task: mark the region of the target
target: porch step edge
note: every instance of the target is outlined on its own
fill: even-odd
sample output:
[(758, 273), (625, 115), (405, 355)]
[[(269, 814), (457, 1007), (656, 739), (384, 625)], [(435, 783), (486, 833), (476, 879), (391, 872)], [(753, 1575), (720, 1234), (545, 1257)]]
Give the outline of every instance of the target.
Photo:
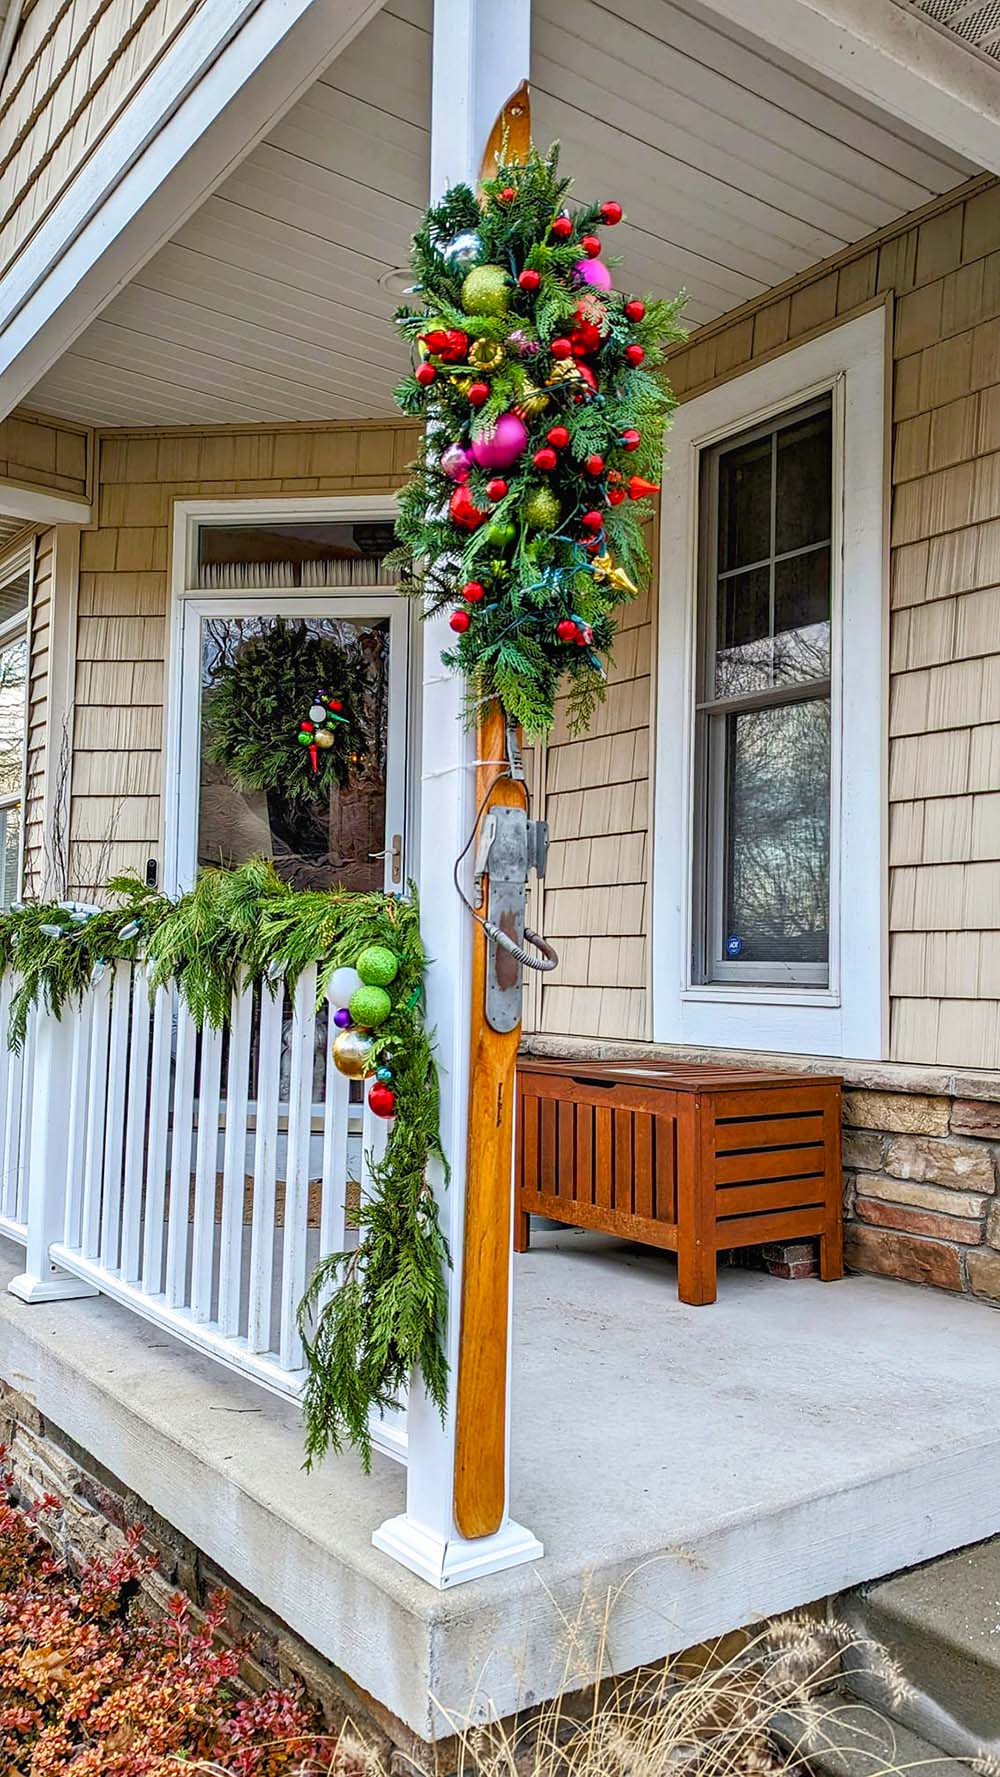
[(935, 1777), (969, 1777), (970, 1763), (943, 1755), (939, 1748), (875, 1708), (846, 1692), (836, 1692), (817, 1700), (818, 1719), (799, 1711), (781, 1712), (769, 1725), (780, 1748), (797, 1762), (806, 1764), (813, 1777), (883, 1777), (894, 1771), (904, 1771), (907, 1777), (918, 1777), (925, 1769)]

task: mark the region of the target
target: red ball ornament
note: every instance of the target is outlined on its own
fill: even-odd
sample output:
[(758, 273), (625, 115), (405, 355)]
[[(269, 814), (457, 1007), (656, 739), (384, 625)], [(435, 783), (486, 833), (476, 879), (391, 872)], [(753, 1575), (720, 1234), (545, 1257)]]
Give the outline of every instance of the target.
[(559, 621), (556, 626), (556, 634), (561, 641), (568, 642), (576, 642), (578, 634), (577, 625), (573, 620), (567, 618)]
[(660, 485), (634, 474), (629, 480), (628, 487), (629, 496), (633, 501), (653, 496), (660, 491)]
[[(584, 362), (577, 360), (576, 368), (579, 376), (585, 383), (591, 392), (596, 392), (598, 387), (596, 376), (590, 366)], [(580, 400), (583, 396), (577, 395), (573, 399)]]
[(572, 356), (572, 344), (568, 338), (558, 337), (551, 342), (550, 349), (552, 357), (557, 360), (562, 360)]
[(421, 337), (422, 343), (431, 354), (441, 357), (445, 362), (457, 362), (464, 358), (467, 352), (469, 343), (467, 334), (459, 329), (433, 329)]
[(484, 596), (485, 590), (481, 582), (472, 579), (463, 586), (463, 596), (468, 603), (474, 604), (480, 602)]
[(455, 489), (449, 502), (449, 513), (453, 522), (462, 529), (473, 531), (484, 521), (485, 514), (476, 507), (466, 484), (463, 483)]
[(623, 212), (621, 204), (615, 200), (608, 200), (601, 205), (600, 215), (605, 225), (611, 226), (617, 224), (622, 220)]
[(475, 407), (482, 406), (489, 399), (489, 386), (481, 381), (475, 381), (468, 388), (467, 395), (470, 405)]
[(329, 702), (329, 707), (331, 711), (336, 713), (342, 711), (343, 707), (342, 699), (331, 699)]
[(625, 349), (624, 355), (628, 363), (633, 366), (639, 366), (644, 360), (646, 355), (643, 347), (637, 343), (630, 343)]
[(548, 443), (558, 449), (564, 448), (569, 443), (570, 435), (569, 431), (564, 425), (555, 425), (549, 429), (546, 435)]
[(621, 442), (624, 448), (629, 451), (635, 450), (641, 442), (641, 434), (634, 428), (628, 428), (621, 434)]
[(584, 549), (591, 554), (596, 554), (602, 546), (600, 537), (588, 537), (584, 542)]
[(395, 1094), (389, 1086), (381, 1082), (376, 1082), (370, 1088), (368, 1094), (368, 1104), (373, 1113), (379, 1117), (388, 1118), (394, 1116), (396, 1103)]
[(607, 497), (610, 504), (615, 507), (621, 504), (628, 497), (625, 489), (621, 487), (610, 487), (608, 491)]
[(585, 321), (575, 328), (571, 336), (571, 344), (574, 356), (581, 357), (597, 352), (600, 348), (602, 341), (600, 330), (593, 322)]
[(581, 238), (580, 245), (584, 253), (589, 257), (597, 257), (601, 251), (601, 243), (598, 236), (589, 234)]
[(604, 458), (595, 452), (587, 457), (584, 465), (587, 473), (594, 477), (598, 477), (604, 472)]
[(534, 453), (533, 458), (534, 466), (544, 472), (551, 472), (557, 465), (558, 458), (555, 450), (547, 446), (541, 448)]
[(508, 493), (508, 483), (502, 477), (496, 477), (489, 480), (487, 484), (487, 493), (491, 501), (499, 501)]
[(453, 612), (449, 618), (449, 626), (454, 633), (461, 634), (467, 631), (470, 626), (470, 618), (468, 612), (460, 609)]
[(300, 723), (300, 727), (303, 732), (310, 733), (314, 732), (314, 724), (308, 720), (302, 720)]
[(539, 288), (541, 280), (540, 273), (532, 268), (525, 268), (520, 274), (518, 278), (519, 287), (527, 292), (534, 292)]
[(437, 372), (434, 366), (427, 362), (423, 362), (414, 370), (415, 378), (420, 386), (428, 386), (436, 380)]
[(498, 195), (498, 201), (505, 203), (510, 203), (516, 198), (516, 191), (514, 187), (508, 186), (500, 191)]
[(589, 625), (585, 625), (578, 630), (577, 642), (579, 646), (589, 646), (593, 640), (593, 631)]
[(603, 514), (596, 508), (585, 513), (580, 521), (585, 530), (593, 532), (602, 531), (604, 524)]
[(642, 300), (632, 298), (625, 303), (624, 312), (629, 320), (635, 322), (641, 321), (644, 317), (646, 312), (646, 306)]
[(550, 233), (555, 240), (563, 242), (570, 238), (573, 232), (573, 225), (572, 220), (568, 215), (562, 214), (555, 218), (550, 226)]

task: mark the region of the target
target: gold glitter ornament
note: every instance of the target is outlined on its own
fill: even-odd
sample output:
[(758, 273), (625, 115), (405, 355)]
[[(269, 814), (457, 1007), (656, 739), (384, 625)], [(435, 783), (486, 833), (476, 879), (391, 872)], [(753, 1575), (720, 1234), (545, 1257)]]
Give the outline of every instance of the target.
[(372, 1043), (368, 1035), (356, 1029), (346, 1029), (337, 1036), (332, 1045), (332, 1058), (337, 1069), (348, 1078), (363, 1079), (371, 1070), (371, 1059)]
[(515, 405), (515, 411), (524, 419), (532, 419), (543, 413), (550, 403), (550, 397), (532, 381), (526, 380), (522, 392)]
[(485, 339), (480, 339), (473, 342), (469, 349), (468, 359), (480, 372), (495, 372), (503, 363), (505, 355), (503, 348), (499, 343)]
[(639, 590), (624, 570), (615, 566), (611, 553), (606, 554), (594, 557), (592, 564), (594, 579), (599, 583), (606, 583), (616, 591), (635, 596)]
[(315, 744), (322, 750), (326, 750), (333, 747), (334, 743), (334, 735), (332, 731), (326, 728), (316, 730), (314, 737)]
[(579, 385), (590, 387), (576, 362), (571, 357), (554, 364), (547, 379), (546, 386), (551, 387), (563, 384), (572, 387)]

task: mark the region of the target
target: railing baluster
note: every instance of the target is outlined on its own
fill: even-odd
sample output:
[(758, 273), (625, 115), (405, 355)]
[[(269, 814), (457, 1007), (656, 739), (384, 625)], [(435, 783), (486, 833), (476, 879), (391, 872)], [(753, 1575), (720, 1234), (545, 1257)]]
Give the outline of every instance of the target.
[(222, 1031), (206, 1025), (202, 1032), (200, 1075), (198, 1090), (198, 1121), (194, 1197), (191, 1298), (191, 1314), (196, 1321), (207, 1321), (211, 1318), (214, 1256), (215, 1213), (218, 1161), (219, 1112), (221, 1083)]
[(131, 1036), (129, 1045), (127, 1115), (122, 1199), (121, 1274), (126, 1282), (137, 1282), (140, 1275), (140, 1244), (142, 1228), (143, 1177), (146, 1139), (150, 1025), (151, 1008), (145, 971), (141, 964), (136, 964), (132, 974)]
[(64, 1238), (69, 1247), (77, 1250), (81, 1247), (84, 1180), (87, 1137), (88, 1092), (94, 995), (92, 990), (87, 990), (74, 1014), (68, 1119), (67, 1175)]
[(186, 1294), (194, 1092), (197, 1032), (190, 1012), (178, 994), (173, 1104), (173, 1125), (170, 1155), (170, 1187), (167, 1235), (166, 1278), (166, 1299), (172, 1307), (184, 1306)]
[(302, 971), (295, 985), (292, 1015), (284, 1223), (279, 1356), (284, 1369), (295, 1370), (303, 1365), (303, 1351), (296, 1324), (296, 1313), (306, 1283), (310, 1140), (316, 1016), (315, 1011), (317, 971), (315, 963)]
[(23, 1223), (27, 1220), (28, 1171), (28, 1156), (30, 1149), (36, 1039), (38, 1026), (38, 1007), (32, 1007), (28, 1019), (21, 1068), (21, 1087), (19, 1111), (19, 1131), (16, 1163), (13, 1180), (14, 1209), (13, 1214), (16, 1221)]
[(320, 1225), (320, 1257), (348, 1246), (346, 1194), (347, 1190), (350, 1101), (350, 1083), (332, 1061), (333, 1005), (328, 999), (329, 1019), (329, 1037), (326, 1059), (322, 1166), (322, 1195)]
[(267, 983), (261, 985), (256, 1093), (256, 1128), (249, 1292), (248, 1346), (253, 1353), (270, 1350), (275, 1236), (277, 1134), (280, 1093), (280, 1069), (284, 986), (279, 981), (273, 993)]
[(11, 974), (5, 973), (0, 980), (0, 1214), (13, 1220), (16, 1203), (16, 1177), (11, 1178), (5, 1169), (4, 1158), (6, 1152), (7, 1092), (9, 1074), (13, 1059), (7, 1040), (9, 1026), (10, 1004), (13, 989)]
[(225, 1135), (220, 1243), (218, 1321), (221, 1331), (229, 1337), (239, 1333), (241, 1297), (247, 1140), (248, 1074), (253, 1012), (253, 990), (245, 987), (232, 1001), (225, 1107), (226, 1129)]
[(142, 1271), (142, 1288), (145, 1294), (160, 1294), (162, 1287), (166, 1177), (169, 1129), (171, 1068), (172, 994), (169, 988), (161, 986), (156, 991), (153, 1009), (153, 1030), (146, 1166), (146, 1195), (143, 1236)]
[(110, 1272), (118, 1269), (123, 1177), (126, 1094), (128, 1089), (128, 1047), (131, 988), (131, 964), (121, 960), (114, 965), (108, 1062), (107, 1104), (105, 1127), (105, 1155), (101, 1223), (100, 1254), (102, 1263)]
[(13, 1219), (16, 1214), (20, 1170), (23, 1164), (21, 1149), (21, 1131), (24, 1069), (22, 1053), (10, 1052), (5, 1082), (2, 1160), (2, 1173), (9, 1212)]
[(101, 1233), (101, 1201), (105, 1146), (105, 1119), (108, 1083), (108, 1041), (111, 1007), (112, 975), (110, 970), (104, 969), (91, 992), (93, 1005), (91, 1024), (90, 1060), (87, 1098), (87, 1122), (85, 1151), (81, 1251), (86, 1258), (98, 1258)]

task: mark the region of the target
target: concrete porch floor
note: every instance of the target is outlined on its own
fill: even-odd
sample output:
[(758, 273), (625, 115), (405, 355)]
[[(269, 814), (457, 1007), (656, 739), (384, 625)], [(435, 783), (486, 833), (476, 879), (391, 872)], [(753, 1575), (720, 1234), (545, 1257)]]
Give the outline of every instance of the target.
[[(297, 1410), (175, 1343), (107, 1299), (26, 1306), (4, 1292), (19, 1255), (0, 1241), (0, 1375), (392, 1713), (426, 1740), (449, 1731), (431, 1697), (458, 1713), (504, 1713), (554, 1691), (565, 1669), (587, 1680), (609, 1590), (617, 1591), (608, 1638), (609, 1664), (615, 1671), (994, 1533), (1000, 1526), (1000, 1315), (986, 1306), (873, 1278), (794, 1282), (723, 1269), (717, 1306), (697, 1310), (677, 1304), (672, 1260), (598, 1235), (543, 1232), (517, 1264), (512, 1469), (512, 1509), (545, 1542), (545, 1561), (438, 1594), (370, 1546), (371, 1529), (403, 1507), (403, 1470), (379, 1456), (368, 1479), (350, 1454), (304, 1475)], [(566, 1621), (581, 1621), (577, 1653), (569, 1654)]]

